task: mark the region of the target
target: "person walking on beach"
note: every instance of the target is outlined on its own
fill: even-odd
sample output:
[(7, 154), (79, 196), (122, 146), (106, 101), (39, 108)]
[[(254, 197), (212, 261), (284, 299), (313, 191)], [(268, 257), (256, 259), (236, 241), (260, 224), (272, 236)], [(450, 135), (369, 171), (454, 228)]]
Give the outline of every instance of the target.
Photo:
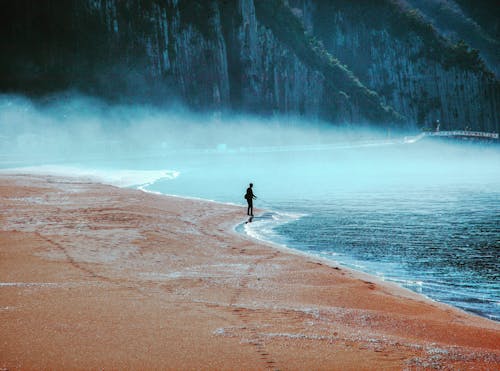
[(249, 186), (246, 191), (245, 198), (247, 201), (248, 207), (247, 211), (247, 215), (252, 216), (253, 216), (253, 200), (257, 198), (253, 193), (252, 187), (253, 189), (253, 183), (250, 183)]

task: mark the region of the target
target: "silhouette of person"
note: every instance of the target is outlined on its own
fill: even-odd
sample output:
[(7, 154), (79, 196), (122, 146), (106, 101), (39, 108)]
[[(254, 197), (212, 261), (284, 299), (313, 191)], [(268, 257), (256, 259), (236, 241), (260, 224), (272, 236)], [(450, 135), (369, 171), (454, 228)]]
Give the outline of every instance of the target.
[(253, 216), (253, 200), (257, 198), (253, 193), (252, 187), (253, 189), (253, 183), (250, 183), (249, 186), (246, 191), (245, 198), (247, 201), (248, 207), (247, 211), (247, 215), (252, 216)]

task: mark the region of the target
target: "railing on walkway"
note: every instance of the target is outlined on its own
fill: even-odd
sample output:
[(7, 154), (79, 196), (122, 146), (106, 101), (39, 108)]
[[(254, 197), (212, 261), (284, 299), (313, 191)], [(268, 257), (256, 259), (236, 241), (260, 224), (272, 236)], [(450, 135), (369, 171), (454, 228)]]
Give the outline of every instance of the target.
[(485, 132), (474, 131), (458, 130), (452, 131), (442, 131), (430, 132), (426, 132), (425, 135), (430, 136), (434, 136), (455, 137), (469, 137), (482, 138), (499, 139), (499, 133)]

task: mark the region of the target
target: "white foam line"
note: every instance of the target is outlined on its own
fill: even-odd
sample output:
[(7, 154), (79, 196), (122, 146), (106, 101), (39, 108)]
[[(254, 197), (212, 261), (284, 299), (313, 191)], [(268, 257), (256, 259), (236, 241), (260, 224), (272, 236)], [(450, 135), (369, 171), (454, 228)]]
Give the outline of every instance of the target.
[(116, 186), (124, 188), (133, 187), (144, 192), (157, 195), (193, 200), (215, 203), (225, 205), (241, 207), (245, 205), (229, 202), (222, 202), (203, 198), (164, 193), (147, 189), (150, 186), (162, 179), (174, 179), (180, 176), (180, 172), (176, 170), (132, 170), (128, 169), (116, 170), (100, 170), (84, 168), (73, 166), (50, 165), (35, 166), (0, 169), (0, 174), (11, 175), (16, 175), (23, 174), (45, 176), (57, 176), (77, 179), (92, 182)]
[[(257, 215), (252, 222), (242, 222), (235, 225), (233, 229), (236, 233), (241, 234), (239, 231), (240, 229), (244, 232), (243, 234), (253, 239), (257, 241), (286, 248), (292, 250), (283, 243), (276, 242), (276, 239), (269, 235), (270, 232), (278, 226), (286, 224), (297, 220), (307, 215), (308, 214), (276, 211), (264, 211)], [(271, 218), (262, 218), (265, 214), (270, 214)]]
[[(274, 241), (263, 238), (264, 237), (259, 238), (255, 237), (244, 232), (239, 232), (238, 229), (243, 228), (246, 222), (241, 222), (233, 226), (232, 232), (243, 238), (251, 240), (257, 243), (263, 244), (279, 251), (290, 253), (294, 255), (320, 262), (326, 265), (331, 267), (336, 268), (340, 265), (348, 269), (350, 269), (354, 272), (359, 275), (369, 275), (368, 273), (348, 267), (338, 261), (318, 255), (312, 253), (307, 251), (300, 250), (297, 248), (293, 248), (281, 243), (281, 244)], [(294, 221), (293, 219), (289, 221), (282, 223), (284, 224)], [(295, 214), (298, 215), (305, 216), (308, 214)], [(370, 277), (378, 278), (377, 276), (370, 275)], [(378, 281), (383, 281), (380, 277)], [(257, 217), (260, 215), (262, 214), (258, 214)]]
[(26, 174), (37, 175), (60, 176), (75, 178), (85, 179), (99, 183), (112, 185), (120, 187), (125, 187), (138, 186), (143, 188), (148, 186), (161, 179), (176, 179), (181, 173), (174, 170), (134, 170), (130, 169), (114, 170), (100, 170), (85, 168), (74, 166), (48, 165), (42, 165), (40, 166), (25, 167), (1, 169), (0, 174)]
[(233, 228), (233, 233), (237, 234), (242, 237), (265, 245), (283, 252), (289, 253), (309, 259), (319, 262), (331, 267), (336, 268), (340, 266), (349, 270), (359, 277), (384, 284), (388, 287), (393, 287), (397, 289), (399, 294), (404, 293), (410, 297), (418, 296), (427, 300), (468, 315), (494, 320), (491, 316), (486, 317), (470, 312), (464, 310), (464, 309), (428, 296), (424, 294), (403, 286), (401, 283), (391, 279), (379, 276), (373, 273), (368, 272), (339, 261), (306, 251), (299, 250), (298, 248), (291, 248), (286, 245), (262, 238), (257, 238), (246, 233), (239, 232), (238, 229), (245, 225), (245, 222), (236, 224)]
[[(226, 202), (218, 201), (211, 199), (204, 198), (192, 196), (180, 195), (176, 194), (164, 193), (158, 191), (154, 191), (146, 189), (147, 185), (142, 185), (137, 188), (138, 189), (147, 193), (163, 196), (184, 199), (189, 200), (200, 201), (218, 204), (221, 205), (231, 206), (244, 207), (243, 203), (240, 204), (232, 202)], [(154, 183), (154, 182), (150, 184), (148, 185), (150, 185)]]

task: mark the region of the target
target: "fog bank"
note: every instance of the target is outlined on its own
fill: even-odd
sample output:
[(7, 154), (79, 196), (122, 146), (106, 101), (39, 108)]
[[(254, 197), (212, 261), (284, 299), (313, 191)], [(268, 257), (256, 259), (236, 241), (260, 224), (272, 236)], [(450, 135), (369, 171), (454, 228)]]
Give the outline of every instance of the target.
[[(0, 96), (0, 168), (38, 166), (38, 171), (56, 171), (46, 166), (59, 165), (57, 172), (83, 173), (78, 168), (93, 173), (96, 169), (164, 171), (175, 171), (185, 181), (207, 182), (212, 179), (222, 182), (230, 176), (244, 185), (249, 178), (268, 184), (271, 190), (277, 181), (299, 187), (319, 188), (338, 187), (345, 189), (382, 187), (388, 184), (402, 184), (431, 183), (438, 184), (452, 180), (459, 182), (499, 182), (500, 152), (497, 146), (466, 145), (462, 142), (446, 143), (429, 139), (414, 141), (404, 139), (420, 134), (363, 126), (334, 126), (321, 122), (304, 121), (298, 118), (278, 116), (269, 118), (223, 113), (193, 113), (181, 106), (162, 109), (145, 105), (111, 105), (90, 97), (67, 94), (36, 101), (19, 96)], [(136, 179), (144, 175), (144, 183), (150, 182), (157, 175), (128, 172)], [(184, 177), (187, 168), (192, 178)], [(193, 178), (193, 172), (200, 173)]]
[(361, 130), (353, 126), (340, 128), (325, 123), (305, 121), (292, 117), (280, 117), (266, 118), (231, 114), (211, 113), (193, 113), (180, 106), (165, 109), (144, 105), (112, 105), (93, 98), (74, 95), (55, 96), (44, 101), (35, 101), (19, 96), (5, 96), (0, 96), (0, 155), (27, 160), (44, 160), (51, 161), (109, 156), (152, 155), (176, 151), (195, 150), (240, 151), (251, 148), (290, 146), (319, 145), (388, 138), (396, 133), (365, 127)]

